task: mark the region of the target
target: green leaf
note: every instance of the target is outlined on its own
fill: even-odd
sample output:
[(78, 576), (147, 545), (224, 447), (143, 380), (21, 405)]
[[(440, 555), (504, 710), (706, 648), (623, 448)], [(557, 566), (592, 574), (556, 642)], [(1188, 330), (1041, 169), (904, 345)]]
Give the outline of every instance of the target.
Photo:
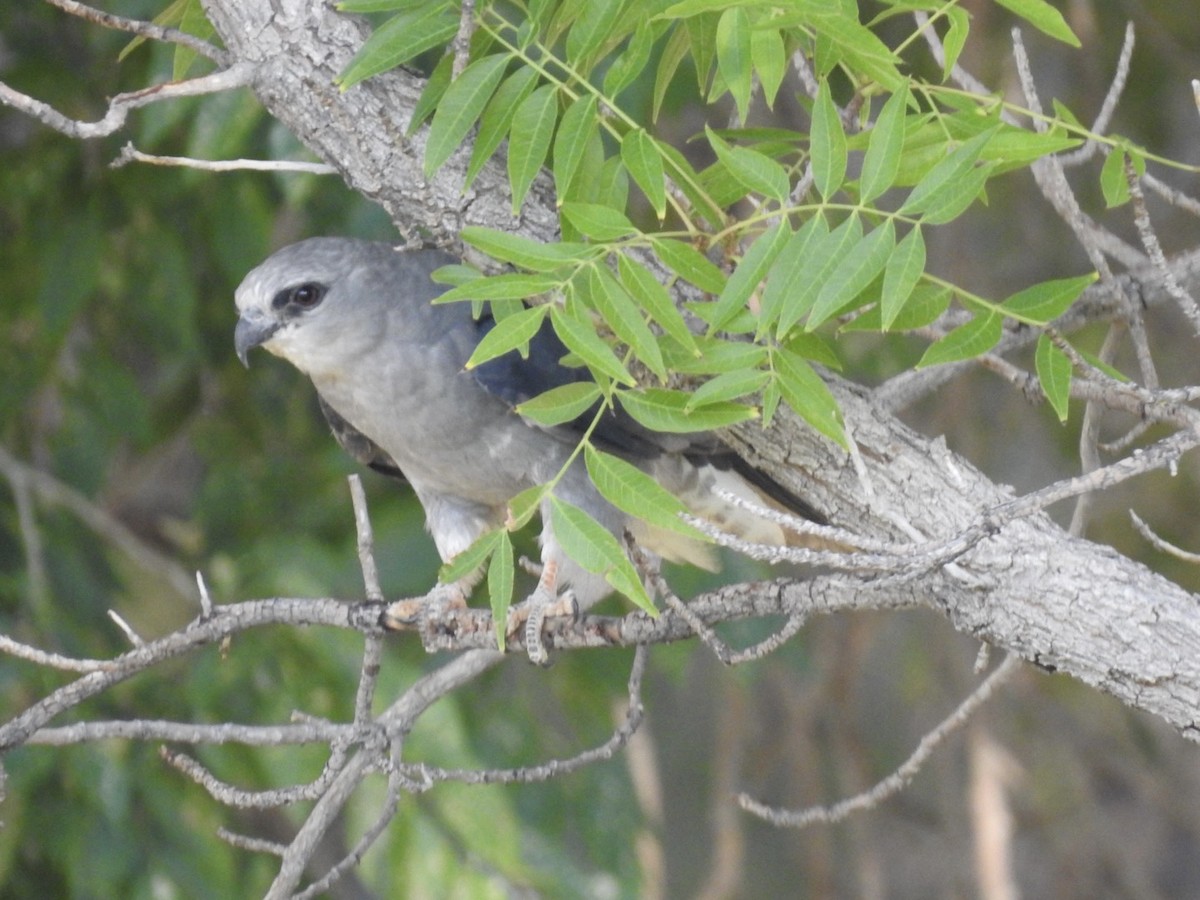
[(966, 10), (960, 7), (952, 7), (946, 10), (948, 18), (948, 29), (942, 41), (944, 53), (943, 76), (944, 81), (949, 79), (969, 35), (970, 15)]
[(719, 159), (737, 181), (750, 191), (755, 191), (763, 196), (783, 203), (789, 197), (790, 187), (788, 175), (783, 166), (763, 154), (751, 149), (729, 145), (706, 125), (706, 134)]
[(550, 83), (538, 88), (519, 105), (514, 116), (508, 148), (508, 171), (512, 194), (514, 216), (518, 215), (526, 194), (546, 158), (552, 141), (557, 113), (557, 88)]
[(690, 412), (709, 403), (737, 400), (761, 390), (770, 379), (770, 374), (758, 369), (725, 372), (705, 382), (693, 392), (685, 408)]
[(970, 174), (990, 139), (995, 135), (997, 128), (993, 127), (979, 134), (964, 143), (930, 169), (915, 187), (898, 212), (902, 215), (915, 215), (928, 209), (933, 205), (941, 203), (945, 194), (952, 190)]
[(756, 239), (735, 268), (724, 289), (711, 310), (709, 335), (726, 327), (737, 314), (747, 308), (752, 294), (758, 289), (770, 268), (792, 235), (786, 221), (780, 221)]
[(681, 519), (680, 514), (688, 512), (684, 504), (651, 477), (627, 461), (598, 450), (589, 444), (584, 447), (586, 469), (590, 479), (602, 496), (617, 508), (630, 515), (662, 528), (702, 541), (711, 542), (710, 538)]
[(502, 319), (481, 338), (464, 367), (469, 370), (487, 361), (516, 349), (524, 356), (528, 351), (527, 344), (537, 332), (550, 308), (547, 304), (521, 310)]
[(651, 238), (656, 253), (665, 265), (678, 275), (702, 290), (712, 294), (719, 294), (724, 290), (726, 278), (723, 272), (702, 254), (689, 244), (670, 239), (657, 239)]
[(812, 242), (808, 258), (809, 266), (804, 278), (794, 291), (781, 311), (776, 331), (778, 337), (782, 339), (796, 322), (810, 311), (820, 292), (846, 257), (862, 241), (862, 224), (858, 215), (851, 215), (838, 227), (820, 239)]
[(1068, 417), (1072, 365), (1066, 354), (1052, 343), (1047, 334), (1040, 334), (1035, 353), (1035, 363), (1036, 371), (1044, 393), (1061, 422), (1065, 422)]
[[(839, 10), (836, 5), (817, 0), (801, 15), (820, 39), (836, 50), (835, 60), (845, 60), (851, 69), (862, 72), (865, 76), (890, 91), (898, 91), (904, 80), (897, 69), (898, 57), (874, 32), (855, 19), (856, 7), (844, 5)], [(789, 19), (786, 14), (771, 23), (777, 27), (784, 27)]]
[[(745, 9), (736, 6), (724, 10), (717, 21), (715, 46), (719, 73), (734, 99), (740, 122), (744, 124), (747, 120), (748, 110), (753, 83), (751, 29), (749, 17)], [(710, 101), (715, 98), (710, 94)]]
[(561, 287), (562, 281), (552, 276), (540, 274), (512, 273), (494, 276), (477, 278), (457, 286), (436, 298), (433, 302), (438, 304), (468, 300), (524, 300)]
[(581, 509), (552, 495), (550, 499), (551, 525), (554, 539), (569, 557), (586, 570), (604, 576), (609, 583), (653, 617), (657, 612), (641, 581), (617, 540), (612, 534)]
[(522, 416), (545, 426), (551, 427), (575, 420), (594, 406), (602, 398), (602, 393), (598, 385), (591, 381), (580, 381), (558, 386), (518, 405), (514, 408)]
[(637, 27), (625, 50), (614, 59), (604, 77), (603, 92), (606, 97), (615, 98), (638, 77), (649, 61), (655, 40), (655, 30), (648, 20), (643, 20)]
[(699, 353), (670, 354), (669, 364), (673, 371), (686, 375), (716, 375), (722, 373), (759, 367), (767, 360), (767, 349), (759, 344), (700, 335), (695, 338)]
[(668, 39), (660, 54), (656, 71), (652, 100), (651, 120), (656, 122), (664, 100), (680, 64), (688, 52), (690, 40), (688, 28), (675, 25)]
[(500, 84), (509, 60), (508, 54), (498, 53), (477, 60), (468, 66), (459, 77), (450, 84), (433, 117), (425, 152), (424, 169), (426, 177), (431, 177), (463, 144), (470, 129), (481, 115), (485, 106)]
[(956, 328), (928, 347), (915, 368), (924, 368), (932, 365), (948, 363), (975, 358), (992, 349), (999, 341), (1002, 335), (1002, 318), (997, 312), (976, 314), (970, 321)]
[(543, 500), (550, 490), (550, 485), (542, 484), (525, 489), (509, 500), (508, 505), (508, 515), (505, 524), (505, 528), (510, 531), (515, 531), (525, 526), (538, 511)]
[(584, 58), (598, 48), (615, 30), (624, 0), (588, 0), (581, 5), (582, 13), (571, 28), (566, 41), (567, 60), (578, 66)]
[(648, 271), (622, 253), (618, 255), (618, 269), (622, 283), (631, 295), (663, 330), (668, 335), (695, 355), (700, 355), (694, 337), (665, 287)]
[(875, 123), (869, 134), (868, 147), (863, 160), (860, 182), (860, 202), (866, 203), (879, 196), (894, 185), (900, 169), (901, 152), (903, 147), (908, 96), (908, 88), (906, 83), (903, 88), (891, 96), (883, 106)]
[(458, 554), (439, 568), (438, 581), (443, 584), (451, 584), (471, 575), (479, 569), (487, 558), (492, 554), (499, 542), (502, 529), (495, 529), (484, 534), (474, 541), (470, 547)]
[(636, 228), (622, 212), (604, 205), (574, 201), (568, 201), (562, 205), (561, 213), (580, 233), (590, 238), (601, 241), (614, 241), (628, 236), (636, 232)]
[(537, 81), (537, 71), (531, 67), (520, 67), (503, 82), (492, 97), (482, 115), (465, 177), (465, 187), (469, 187), (487, 162), (493, 155), (509, 131), (516, 109), (531, 93)]
[(995, 0), (998, 4), (1008, 9), (1046, 34), (1075, 48), (1079, 48), (1081, 43), (1058, 10), (1044, 0)]
[(598, 251), (586, 244), (564, 242), (547, 244), (510, 232), (482, 226), (469, 226), (462, 229), (461, 236), (466, 242), (496, 259), (532, 270), (547, 272), (562, 268), (566, 264), (577, 263), (595, 255)]
[(562, 116), (554, 142), (553, 161), (553, 172), (559, 205), (565, 199), (568, 189), (584, 158), (590, 138), (597, 127), (597, 99), (592, 93), (575, 100)]
[(496, 532), (499, 537), (488, 568), (487, 579), (490, 606), (492, 611), (498, 649), (503, 652), (505, 648), (507, 625), (507, 617), (513, 594), (515, 571), (513, 547), (507, 531), (501, 529)]
[[(936, 285), (918, 283), (890, 326), (891, 331), (901, 332), (922, 328), (933, 323), (948, 308), (952, 292), (947, 288)], [(852, 321), (842, 326), (840, 332), (867, 331), (877, 332), (883, 330), (880, 306), (874, 305)]]
[(1111, 209), (1126, 204), (1130, 199), (1130, 188), (1125, 172), (1125, 162), (1128, 157), (1127, 151), (1121, 147), (1114, 147), (1106, 157), (1101, 170), (1100, 183), (1107, 207)]
[(667, 373), (657, 341), (637, 305), (604, 263), (590, 267), (587, 277), (588, 296), (595, 308), (618, 339), (625, 343), (648, 368), (664, 382), (667, 378)]
[(894, 228), (892, 220), (888, 220), (868, 234), (842, 259), (822, 286), (806, 323), (806, 330), (812, 330), (840, 311), (866, 288), (883, 270), (895, 246)]
[[(789, 240), (768, 273), (766, 286), (761, 297), (758, 334), (761, 338), (781, 317), (784, 311), (793, 301), (794, 294), (802, 278), (807, 279), (811, 277), (812, 262), (811, 249), (821, 243), (829, 234), (825, 218), (821, 215), (813, 215)], [(789, 315), (788, 327), (796, 321), (801, 313), (797, 313), (794, 319)], [(787, 329), (781, 328), (779, 334), (785, 333)]]
[(996, 163), (986, 163), (970, 170), (962, 177), (943, 186), (944, 188), (928, 199), (925, 211), (920, 217), (922, 222), (928, 224), (944, 224), (957, 218), (975, 201), (982, 191), (987, 181), (995, 173)]
[(1034, 285), (1011, 296), (1003, 302), (1002, 308), (1006, 315), (1030, 325), (1044, 325), (1061, 316), (1088, 286), (1098, 278), (1095, 272), (1087, 275), (1072, 278), (1052, 280)]
[(631, 386), (636, 383), (605, 341), (598, 336), (591, 325), (581, 321), (555, 307), (552, 311), (551, 320), (557, 334), (570, 351), (577, 355), (594, 372), (602, 373), (616, 381)]
[(880, 305), (882, 329), (890, 331), (925, 270), (926, 250), (921, 229), (917, 225), (900, 242), (888, 260), (884, 275)]
[(787, 69), (787, 59), (783, 38), (779, 31), (769, 27), (753, 29), (751, 33), (751, 57), (761, 85), (764, 101), (771, 110)]
[(845, 448), (849, 446), (845, 433), (840, 409), (828, 387), (808, 362), (797, 354), (783, 348), (777, 348), (772, 355), (773, 366), (782, 396), (791, 408), (815, 429)]
[(653, 138), (643, 129), (639, 127), (627, 133), (621, 143), (621, 159), (630, 175), (643, 191), (659, 219), (664, 218), (666, 211), (665, 180), (662, 157)]
[(670, 433), (690, 433), (726, 427), (754, 418), (756, 411), (752, 407), (730, 402), (711, 403), (695, 409), (688, 408), (691, 397), (687, 392), (662, 388), (646, 388), (638, 391), (620, 391), (617, 396), (623, 408), (636, 420), (652, 430)]
[[(417, 102), (414, 107), (405, 131), (406, 136), (412, 136), (437, 109), (450, 85), (454, 59), (453, 54), (445, 54), (432, 72)], [(478, 147), (478, 140), (474, 152)]]
[(828, 79), (820, 83), (813, 110), (810, 143), (814, 183), (822, 197), (828, 201), (841, 186), (846, 174), (847, 158), (847, 143), (841, 120), (832, 98)]
[(384, 23), (371, 34), (335, 81), (343, 91), (372, 76), (401, 65), (428, 50), (446, 43), (456, 35), (459, 22), (458, 13), (450, 11), (448, 2), (435, 2), (397, 15)]

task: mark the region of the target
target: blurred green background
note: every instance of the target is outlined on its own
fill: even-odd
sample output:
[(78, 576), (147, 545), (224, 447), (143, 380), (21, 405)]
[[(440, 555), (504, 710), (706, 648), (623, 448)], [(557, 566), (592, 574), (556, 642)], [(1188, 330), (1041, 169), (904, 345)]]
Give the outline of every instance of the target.
[[(113, 138), (81, 144), (0, 107), (0, 450), (82, 497), (103, 519), (98, 529), (50, 494), (20, 487), (22, 468), (0, 466), (0, 632), (67, 655), (110, 657), (128, 646), (105, 612), (114, 608), (146, 637), (167, 633), (198, 614), (191, 573), (202, 570), (217, 603), (276, 595), (357, 597), (361, 593), (346, 475), (354, 469), (329, 437), (307, 383), (284, 363), (260, 353), (247, 373), (232, 354), (233, 287), (272, 248), (312, 234), (395, 235), (388, 218), (329, 176), (204, 173), (147, 166), (107, 167), (127, 139), (144, 151), (207, 158), (307, 158), (299, 145), (244, 92), (147, 107)], [(360, 869), (331, 896), (759, 896), (972, 897), (972, 787), (998, 758), (1016, 824), (1014, 871), (1028, 897), (1175, 897), (1200, 895), (1200, 765), (1194, 748), (1162, 726), (1064, 679), (1025, 673), (928, 765), (911, 789), (878, 810), (833, 827), (778, 831), (735, 810), (729, 795), (738, 789), (792, 807), (834, 801), (887, 775), (970, 688), (977, 646), (932, 613), (846, 616), (815, 622), (774, 658), (730, 672), (694, 644), (654, 649), (647, 687), (648, 722), (636, 751), (543, 786), (440, 787), (403, 801), (399, 816)], [(229, 811), (158, 759), (158, 748), (115, 741), (74, 748), (23, 747), (6, 758), (7, 796), (0, 808), (0, 896), (166, 898), (262, 895), (276, 863), (221, 842), (218, 827), (286, 842), (303, 819), (299, 811)], [(84, 706), (81, 717), (277, 723), (296, 711), (342, 719), (351, 716), (361, 641), (353, 635), (277, 629), (236, 638), (225, 659), (212, 648), (125, 684)], [(540, 672), (516, 658), (430, 711), (413, 734), (407, 758), (443, 765), (513, 766), (572, 754), (607, 737), (619, 713), (630, 653), (577, 653)], [(1164, 155), (1196, 161), (1200, 125), (1188, 86), (1200, 45), (1200, 23), (1187, 0), (1149, 4), (1076, 1), (1062, 5), (1085, 46), (1075, 53), (1030, 35), (1038, 81), (1087, 122), (1100, 106), (1128, 18), (1138, 24), (1139, 46), (1116, 128)], [(110, 95), (171, 77), (171, 51), (145, 45), (117, 64), (125, 38), (25, 0), (0, 6), (0, 79), (76, 118), (98, 119)], [(1077, 471), (1077, 407), (1067, 429), (993, 378), (972, 374), (904, 413), (1000, 480), (1026, 490)], [(1021, 173), (980, 212), (931, 238), (931, 269), (978, 292), (1001, 296), (1039, 279), (1076, 274), (1087, 266), (1067, 232)], [(1103, 499), (1090, 532), (1195, 588), (1198, 578), (1144, 547), (1123, 513), (1131, 505), (1168, 537), (1196, 548), (1195, 467), (1190, 462), (1176, 479), (1146, 477)], [(437, 563), (411, 493), (365, 474), (387, 595), (424, 592)], [(219, 776), (248, 789), (281, 786), (316, 776), (325, 757), (318, 749), (204, 748), (195, 754)], [(998, 90), (1014, 91), (1006, 14), (980, 1), (964, 64)], [(856, 337), (842, 348), (850, 376), (873, 384), (913, 363), (922, 346), (913, 340)], [(1167, 384), (1198, 383), (1190, 332), (1159, 310), (1149, 323)], [(68, 679), (23, 662), (0, 658), (0, 715), (7, 718)], [(387, 646), (381, 704), (434, 664), (411, 639)], [(328, 865), (372, 820), (383, 793), (378, 783), (360, 797), (320, 858)], [(1195, 223), (1154, 207), (1168, 250), (1195, 245)], [(699, 127), (689, 97), (676, 96), (659, 129), (681, 139)], [(132, 557), (112, 539), (117, 524), (155, 553), (149, 565)], [(1103, 216), (1094, 167), (1075, 178), (1086, 207)], [(110, 10), (149, 19), (155, 4), (121, 0)], [(729, 631), (734, 642), (764, 636), (773, 622)], [(1129, 236), (1133, 227), (1118, 211), (1104, 220)]]

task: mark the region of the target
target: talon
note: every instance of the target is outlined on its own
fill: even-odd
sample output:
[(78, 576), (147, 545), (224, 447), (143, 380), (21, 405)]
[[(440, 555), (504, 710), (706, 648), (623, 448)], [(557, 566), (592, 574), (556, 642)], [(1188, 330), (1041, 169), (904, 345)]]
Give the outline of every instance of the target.
[(444, 616), (451, 611), (466, 608), (466, 599), (461, 588), (455, 585), (438, 585), (423, 597), (398, 600), (387, 607), (380, 618), (381, 626), (388, 630), (418, 630), (427, 649), (435, 643), (433, 639)]
[(573, 618), (579, 614), (579, 606), (574, 594), (569, 589), (558, 595), (556, 590), (557, 564), (549, 560), (542, 568), (541, 575), (534, 591), (524, 602), (510, 609), (506, 630), (510, 637), (522, 632), (528, 657), (535, 665), (544, 666), (549, 662), (549, 656), (543, 641), (542, 629), (546, 618), (566, 616)]

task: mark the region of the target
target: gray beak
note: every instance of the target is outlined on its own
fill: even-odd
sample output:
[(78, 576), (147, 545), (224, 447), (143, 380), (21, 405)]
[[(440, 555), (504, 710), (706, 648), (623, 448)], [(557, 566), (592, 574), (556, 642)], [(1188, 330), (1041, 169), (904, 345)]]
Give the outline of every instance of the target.
[(281, 323), (267, 318), (254, 311), (249, 311), (239, 318), (235, 330), (235, 348), (238, 358), (248, 368), (248, 352), (252, 349), (263, 344), (269, 340), (279, 328)]

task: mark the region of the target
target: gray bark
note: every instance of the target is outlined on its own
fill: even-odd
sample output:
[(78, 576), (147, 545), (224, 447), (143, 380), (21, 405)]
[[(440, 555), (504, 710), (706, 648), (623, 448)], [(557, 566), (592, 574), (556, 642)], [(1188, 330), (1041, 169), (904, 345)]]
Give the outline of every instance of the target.
[[(1039, 511), (1000, 525), (954, 562), (916, 577), (874, 584), (858, 576), (845, 576), (850, 584), (883, 607), (919, 603), (942, 611), (958, 629), (1013, 652), (1047, 670), (1064, 672), (1162, 718), (1193, 738), (1200, 702), (1200, 612), (1195, 595), (1108, 547), (1070, 537)], [(210, 18), (235, 58), (258, 66), (253, 88), (265, 107), (323, 159), (339, 169), (350, 187), (383, 206), (403, 230), (415, 227), (452, 242), (454, 232), (469, 223), (507, 229), (544, 241), (558, 235), (552, 191), (547, 177), (535, 185), (519, 219), (513, 219), (502, 162), (492, 161), (468, 193), (461, 190), (466, 154), (460, 153), (430, 181), (422, 175), (423, 134), (405, 138), (407, 119), (424, 83), (405, 72), (391, 72), (342, 92), (332, 83), (367, 34), (361, 22), (305, 0), (204, 0)], [(983, 512), (1012, 500), (1012, 495), (938, 442), (913, 432), (854, 385), (830, 377), (861, 455), (875, 498), (871, 499), (848, 455), (783, 412), (769, 430), (743, 426), (731, 436), (743, 452), (829, 513), (831, 521), (875, 538), (912, 540), (912, 530), (929, 539), (947, 539), (978, 523)]]

